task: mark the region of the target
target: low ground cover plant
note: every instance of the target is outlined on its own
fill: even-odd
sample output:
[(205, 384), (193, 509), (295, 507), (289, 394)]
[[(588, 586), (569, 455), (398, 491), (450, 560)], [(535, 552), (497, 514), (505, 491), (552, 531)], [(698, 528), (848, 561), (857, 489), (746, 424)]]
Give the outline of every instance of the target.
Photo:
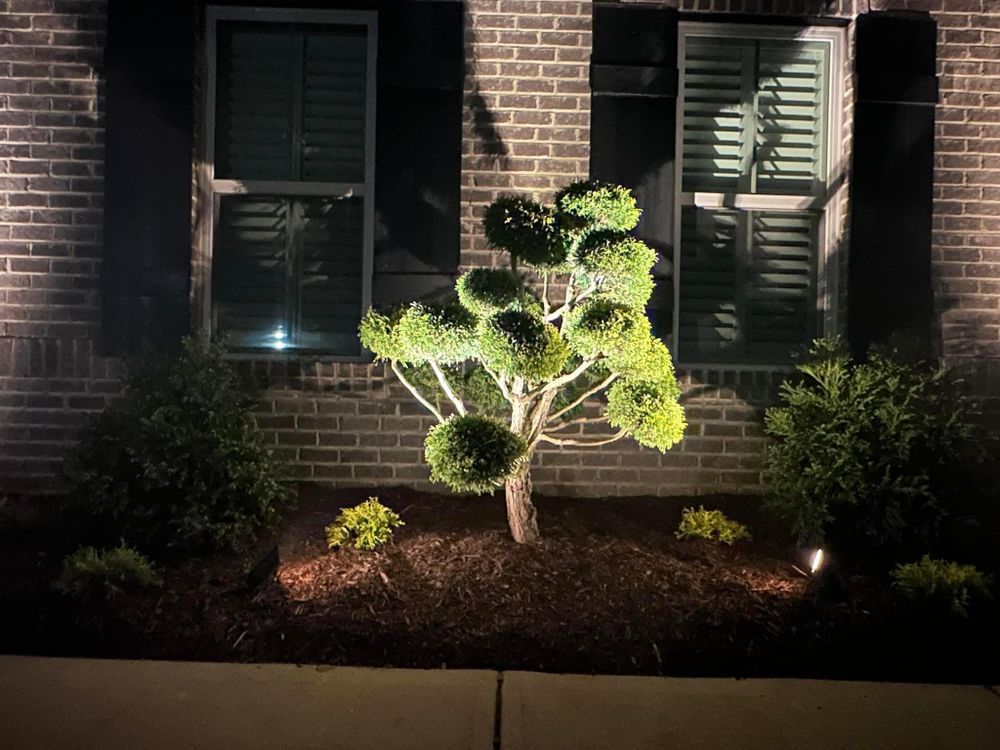
[(65, 558), (55, 588), (62, 593), (83, 598), (94, 594), (115, 595), (130, 587), (146, 587), (159, 585), (161, 581), (152, 564), (145, 555), (123, 543), (116, 547), (102, 550), (90, 546), (80, 548)]
[(152, 554), (168, 549), (196, 550), (228, 548), (244, 535), (275, 522), (286, 494), (277, 468), (252, 417), (253, 394), (243, 386), (220, 346), (187, 338), (176, 353), (145, 353), (127, 363), (122, 397), (111, 403), (89, 428), (73, 459), (74, 503), (100, 522), (96, 525), (113, 538), (121, 538)]
[(963, 617), (969, 617), (969, 608), (975, 601), (990, 598), (992, 578), (972, 565), (937, 559), (925, 555), (920, 561), (897, 566), (891, 573), (894, 587), (911, 599), (922, 600), (937, 606), (941, 606)]
[(367, 500), (351, 508), (342, 508), (334, 522), (325, 528), (326, 537), (329, 549), (338, 548), (353, 542), (353, 546), (358, 549), (372, 550), (390, 541), (393, 535), (393, 530), (405, 524), (397, 513), (383, 504), (376, 497), (371, 497)]
[(893, 351), (874, 351), (866, 362), (854, 363), (839, 338), (816, 341), (807, 359), (796, 367), (803, 377), (781, 385), (781, 405), (766, 411), (766, 432), (772, 439), (766, 454), (767, 503), (802, 542), (813, 543), (824, 540), (873, 552), (893, 548), (920, 551), (930, 548), (956, 497), (951, 480), (965, 457), (972, 429), (966, 411), (941, 369), (925, 364), (908, 362)]
[(482, 493), (504, 487), (509, 527), (516, 542), (534, 542), (539, 536), (530, 475), (532, 457), (540, 443), (558, 446), (601, 446), (630, 436), (641, 445), (664, 452), (682, 439), (685, 422), (670, 352), (653, 333), (645, 309), (652, 292), (656, 251), (631, 235), (641, 213), (631, 192), (618, 185), (580, 181), (559, 190), (550, 206), (522, 196), (501, 196), (486, 209), (483, 227), (488, 246), (507, 255), (509, 268), (472, 268), (455, 283), (457, 300), (434, 305), (417, 302), (392, 310), (368, 310), (359, 328), (361, 341), (379, 360), (387, 362), (400, 381), (439, 423), (428, 434), (424, 451), (433, 478), (456, 491)]
[(732, 545), (739, 540), (749, 540), (751, 536), (750, 532), (746, 526), (729, 518), (720, 510), (707, 510), (701, 505), (698, 509), (690, 508), (683, 509), (681, 521), (675, 534), (677, 538), (682, 539), (698, 538), (721, 543)]

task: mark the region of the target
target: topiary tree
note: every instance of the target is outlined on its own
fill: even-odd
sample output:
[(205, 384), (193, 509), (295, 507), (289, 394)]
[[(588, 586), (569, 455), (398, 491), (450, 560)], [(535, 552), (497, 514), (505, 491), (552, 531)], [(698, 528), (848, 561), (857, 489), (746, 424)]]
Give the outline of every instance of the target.
[[(490, 492), (504, 485), (511, 535), (520, 543), (538, 539), (536, 513), (531, 500), (530, 464), (540, 443), (562, 446), (601, 446), (630, 436), (642, 445), (664, 451), (681, 439), (686, 424), (670, 355), (663, 343), (652, 335), (645, 308), (653, 289), (654, 250), (629, 235), (641, 213), (628, 189), (604, 183), (579, 181), (558, 192), (552, 206), (543, 205), (523, 197), (501, 197), (488, 207), (484, 219), (485, 236), (492, 249), (508, 253), (509, 267), (469, 269), (456, 282), (457, 300), (441, 305), (414, 303), (389, 312), (369, 310), (360, 325), (361, 342), (389, 366), (407, 389), (439, 422), (426, 437), (425, 454), (433, 478), (457, 491)], [(603, 409), (594, 410), (591, 399), (604, 395)]]

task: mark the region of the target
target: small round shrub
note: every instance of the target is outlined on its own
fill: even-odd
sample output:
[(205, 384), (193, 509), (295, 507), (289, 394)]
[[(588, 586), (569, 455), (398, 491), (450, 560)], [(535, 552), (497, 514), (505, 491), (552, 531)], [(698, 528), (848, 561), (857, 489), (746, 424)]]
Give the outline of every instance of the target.
[(476, 316), (487, 317), (499, 312), (518, 308), (524, 295), (523, 286), (519, 278), (509, 270), (499, 269), (476, 268), (463, 274), (456, 283), (456, 290), (461, 304)]
[(456, 492), (488, 493), (495, 489), (517, 470), (527, 450), (527, 443), (499, 421), (485, 416), (472, 414), (452, 417), (430, 429), (425, 442), (425, 458), (431, 469), (431, 480), (446, 484)]
[(558, 192), (555, 197), (555, 205), (559, 211), (573, 218), (592, 225), (596, 229), (608, 229), (626, 232), (631, 231), (637, 225), (641, 212), (631, 192), (625, 187), (597, 181), (581, 181), (569, 185)]
[(587, 280), (597, 284), (600, 296), (635, 308), (644, 308), (652, 294), (654, 283), (650, 272), (657, 259), (656, 253), (643, 242), (621, 232), (605, 230), (590, 233), (581, 243), (575, 254), (576, 268), (584, 273)]
[(962, 403), (952, 392), (941, 369), (905, 362), (890, 352), (874, 352), (866, 363), (853, 364), (840, 339), (816, 341), (807, 360), (797, 367), (804, 377), (784, 382), (780, 390), (781, 405), (766, 411), (765, 428), (772, 440), (766, 451), (767, 504), (802, 542), (816, 543), (824, 540), (856, 551), (921, 550), (932, 544), (952, 502), (949, 477), (961, 463), (971, 430)]
[(479, 338), (479, 355), (484, 363), (492, 369), (513, 377), (520, 377), (532, 382), (539, 382), (554, 377), (561, 372), (570, 355), (569, 349), (556, 328), (535, 315), (522, 311), (507, 311), (494, 316), (481, 324)]
[(128, 587), (147, 587), (161, 585), (161, 580), (148, 558), (133, 548), (122, 543), (117, 547), (101, 550), (91, 546), (81, 548), (64, 558), (60, 574), (54, 585), (57, 590), (65, 594), (78, 597), (86, 597), (99, 592), (109, 596), (120, 593)]
[(922, 600), (935, 606), (945, 607), (952, 612), (963, 617), (969, 617), (969, 606), (977, 599), (991, 598), (992, 577), (984, 574), (972, 565), (936, 559), (925, 556), (918, 562), (899, 565), (891, 572), (894, 587), (911, 599)]
[(686, 422), (683, 409), (678, 402), (680, 392), (675, 382), (636, 382), (622, 377), (612, 385), (608, 392), (606, 414), (611, 425), (624, 430), (641, 445), (664, 451), (682, 440)]
[(252, 410), (255, 402), (218, 345), (205, 345), (192, 338), (185, 339), (177, 353), (147, 353), (127, 363), (123, 394), (103, 411), (86, 432), (72, 459), (73, 502), (100, 521), (99, 526), (111, 539), (119, 538), (154, 553), (166, 549), (207, 549), (232, 547), (239, 538), (275, 522), (287, 493), (279, 480), (279, 471), (256, 426)]
[(492, 247), (507, 251), (518, 261), (539, 269), (558, 269), (566, 263), (568, 250), (566, 239), (560, 230), (554, 210), (523, 197), (511, 196), (501, 196), (487, 208), (484, 217), (484, 230), (487, 241)]
[(565, 332), (567, 342), (574, 353), (586, 358), (591, 358), (601, 355), (610, 357), (619, 353), (642, 346), (649, 337), (650, 323), (643, 313), (635, 309), (609, 300), (599, 299), (588, 301), (571, 311), (566, 319)]
[(324, 528), (329, 549), (337, 548), (352, 542), (356, 549), (372, 550), (390, 541), (393, 535), (393, 529), (405, 525), (397, 513), (381, 503), (377, 498), (371, 497), (365, 501), (351, 508), (342, 508), (333, 523)]
[(678, 539), (698, 538), (725, 544), (732, 546), (736, 541), (750, 539), (751, 535), (746, 526), (729, 518), (721, 510), (707, 510), (701, 505), (697, 510), (690, 508), (683, 509), (681, 522), (675, 534)]

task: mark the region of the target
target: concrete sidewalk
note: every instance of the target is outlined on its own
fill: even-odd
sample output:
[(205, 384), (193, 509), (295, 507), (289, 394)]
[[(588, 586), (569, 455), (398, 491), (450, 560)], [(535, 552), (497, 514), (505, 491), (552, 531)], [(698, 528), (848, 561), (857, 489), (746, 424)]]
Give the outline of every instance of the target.
[(984, 687), (810, 681), (592, 677), (514, 672), (390, 670), (293, 666), (87, 660), (0, 656), (0, 748), (7, 750), (79, 749), (318, 748), (381, 750), (539, 750), (741, 748), (757, 750), (976, 748), (1000, 748), (1000, 694)]

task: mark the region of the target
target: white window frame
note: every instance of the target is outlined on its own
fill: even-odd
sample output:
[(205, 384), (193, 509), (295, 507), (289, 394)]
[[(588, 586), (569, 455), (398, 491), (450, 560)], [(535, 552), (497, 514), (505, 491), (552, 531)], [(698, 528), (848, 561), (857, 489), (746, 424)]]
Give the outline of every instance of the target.
[[(846, 28), (830, 26), (785, 26), (683, 21), (679, 23), (678, 48), (678, 84), (675, 149), (673, 239), (673, 320), (671, 336), (678, 367), (685, 369), (764, 371), (785, 370), (791, 367), (787, 362), (770, 364), (687, 360), (679, 339), (681, 261), (681, 211), (685, 207), (797, 211), (810, 208), (821, 211), (817, 234), (819, 243), (817, 250), (816, 309), (820, 327), (819, 335), (824, 336), (837, 331), (838, 305), (838, 277), (833, 251), (842, 245), (842, 208), (846, 170), (844, 148), (844, 91)], [(683, 171), (685, 67), (687, 39), (692, 36), (729, 39), (747, 38), (754, 39), (806, 40), (826, 43), (829, 47), (829, 95), (827, 101), (827, 168), (824, 203), (817, 207), (817, 196), (755, 195), (740, 194), (734, 201), (727, 198), (731, 193), (683, 192)]]
[[(363, 199), (362, 290), (359, 318), (371, 305), (373, 269), (374, 223), (377, 39), (377, 13), (373, 11), (207, 6), (206, 11), (205, 38), (204, 109), (202, 118), (203, 160), (197, 166), (199, 216), (196, 225), (196, 242), (199, 246), (193, 269), (193, 291), (198, 325), (203, 332), (214, 335), (212, 292), (213, 245), (220, 197), (227, 195), (257, 194), (338, 199), (359, 197)], [(219, 21), (236, 21), (358, 26), (366, 28), (367, 58), (364, 182), (351, 183), (219, 179), (215, 178), (215, 147), (217, 80), (217, 34)], [(233, 359), (276, 360), (303, 359), (348, 362), (365, 362), (370, 360), (359, 342), (357, 355), (325, 354), (314, 351), (298, 352), (294, 349), (261, 349), (250, 352), (235, 352), (227, 355)]]

